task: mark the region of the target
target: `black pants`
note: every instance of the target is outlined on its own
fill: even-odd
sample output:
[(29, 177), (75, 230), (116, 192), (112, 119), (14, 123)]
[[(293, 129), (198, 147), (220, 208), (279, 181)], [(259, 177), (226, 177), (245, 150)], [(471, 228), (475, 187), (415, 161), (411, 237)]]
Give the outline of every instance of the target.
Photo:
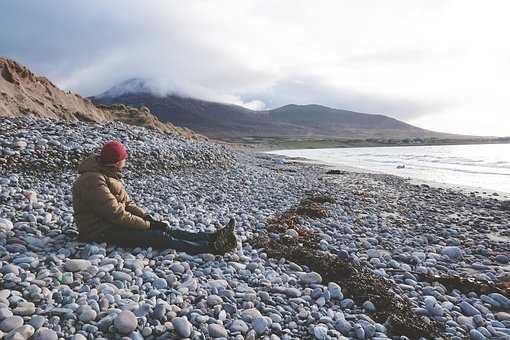
[(112, 228), (102, 236), (100, 241), (119, 246), (128, 248), (141, 247), (151, 247), (157, 249), (173, 249), (191, 254), (212, 253), (209, 243), (212, 233), (202, 232), (189, 232), (175, 229), (164, 232), (157, 230), (136, 230), (124, 228)]

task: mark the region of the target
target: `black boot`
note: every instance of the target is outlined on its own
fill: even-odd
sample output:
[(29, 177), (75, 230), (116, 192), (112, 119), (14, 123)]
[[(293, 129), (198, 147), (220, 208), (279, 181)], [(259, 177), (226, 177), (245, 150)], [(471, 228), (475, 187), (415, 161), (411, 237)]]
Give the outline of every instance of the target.
[(232, 218), (226, 226), (218, 230), (214, 233), (212, 238), (210, 242), (211, 246), (215, 253), (223, 255), (225, 253), (233, 250), (237, 248), (237, 238), (235, 232), (235, 220)]

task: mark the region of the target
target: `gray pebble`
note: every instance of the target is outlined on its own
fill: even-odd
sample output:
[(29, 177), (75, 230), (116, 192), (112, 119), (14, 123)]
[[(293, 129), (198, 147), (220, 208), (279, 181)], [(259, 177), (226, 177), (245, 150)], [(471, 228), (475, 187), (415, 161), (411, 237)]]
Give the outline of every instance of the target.
[(223, 326), (218, 324), (209, 324), (208, 329), (209, 336), (214, 337), (212, 338), (226, 337), (228, 336), (227, 332)]
[(190, 337), (191, 333), (191, 325), (188, 320), (184, 317), (177, 317), (179, 318), (175, 318), (171, 321), (178, 335), (184, 338)]
[(114, 325), (118, 332), (122, 334), (128, 334), (135, 330), (136, 329), (138, 325), (136, 317), (131, 311), (124, 310), (118, 314), (114, 320)]

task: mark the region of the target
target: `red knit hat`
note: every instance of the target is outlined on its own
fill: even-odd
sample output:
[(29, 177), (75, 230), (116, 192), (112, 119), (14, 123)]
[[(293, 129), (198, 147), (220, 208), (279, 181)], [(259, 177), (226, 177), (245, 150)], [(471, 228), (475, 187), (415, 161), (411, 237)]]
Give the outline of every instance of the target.
[(128, 155), (125, 147), (122, 143), (116, 140), (105, 143), (101, 151), (100, 157), (102, 164), (112, 164), (122, 160), (126, 159)]

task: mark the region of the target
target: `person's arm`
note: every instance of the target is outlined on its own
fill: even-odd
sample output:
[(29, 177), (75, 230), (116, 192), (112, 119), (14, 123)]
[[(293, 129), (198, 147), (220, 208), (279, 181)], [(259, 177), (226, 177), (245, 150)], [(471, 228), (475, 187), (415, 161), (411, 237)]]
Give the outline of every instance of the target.
[(147, 213), (145, 210), (137, 206), (127, 193), (126, 192), (127, 198), (127, 200), (125, 206), (125, 210), (135, 215), (144, 219), (146, 219)]
[(85, 190), (84, 195), (92, 210), (98, 215), (110, 223), (122, 227), (137, 229), (150, 229), (150, 223), (142, 218), (126, 210), (123, 205), (118, 202), (115, 196), (111, 193), (104, 176), (98, 175), (92, 179), (84, 189)]

